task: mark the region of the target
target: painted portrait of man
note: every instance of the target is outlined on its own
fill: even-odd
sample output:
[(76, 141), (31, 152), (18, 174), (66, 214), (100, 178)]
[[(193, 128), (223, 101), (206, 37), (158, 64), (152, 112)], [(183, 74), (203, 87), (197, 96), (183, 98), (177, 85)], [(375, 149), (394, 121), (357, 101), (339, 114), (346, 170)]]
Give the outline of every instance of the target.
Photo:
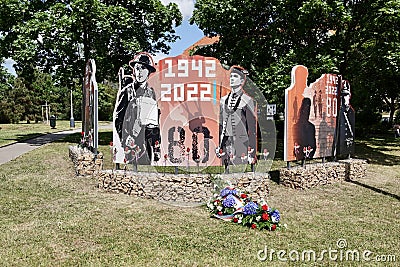
[(114, 122), (116, 130), (120, 139), (121, 145), (124, 151), (126, 162), (134, 162), (145, 165), (149, 164), (153, 161), (158, 161), (160, 157), (159, 153), (154, 153), (155, 147), (159, 145), (161, 140), (160, 136), (159, 117), (159, 109), (157, 105), (156, 95), (154, 90), (148, 83), (149, 76), (156, 71), (152, 57), (148, 53), (142, 52), (137, 55), (128, 63), (132, 70), (132, 82), (129, 84), (129, 77), (123, 77), (122, 82), (123, 87), (120, 92), (115, 112), (115, 117)]
[(341, 155), (346, 156), (350, 155), (354, 153), (355, 114), (354, 110), (350, 103), (351, 94), (349, 81), (343, 80), (342, 84), (342, 88), (340, 92), (341, 104), (339, 114), (339, 123), (338, 128), (339, 126), (338, 133), (339, 131), (338, 140), (338, 154)]
[(256, 159), (256, 118), (255, 103), (253, 99), (245, 93), (243, 86), (244, 86), (246, 79), (246, 71), (242, 68), (238, 66), (233, 66), (230, 70), (230, 82), (231, 92), (220, 99), (220, 144), (217, 153), (219, 153), (225, 165), (234, 164), (253, 163)]

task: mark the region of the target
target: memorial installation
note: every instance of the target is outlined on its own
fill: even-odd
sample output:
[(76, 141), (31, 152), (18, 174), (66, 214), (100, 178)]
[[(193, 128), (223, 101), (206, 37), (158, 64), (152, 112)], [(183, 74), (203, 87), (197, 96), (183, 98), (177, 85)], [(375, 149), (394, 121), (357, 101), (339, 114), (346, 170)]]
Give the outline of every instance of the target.
[(324, 74), (316, 81), (307, 86), (308, 69), (302, 65), (293, 67), (292, 74), (292, 84), (289, 88), (285, 90), (285, 114), (284, 161), (290, 161), (337, 156), (343, 156), (354, 154), (354, 126), (355, 122), (354, 111), (350, 104), (350, 84), (339, 75), (333, 74)]
[[(150, 54), (143, 52), (136, 55), (128, 64), (128, 69), (121, 67), (118, 74), (119, 86), (113, 118), (113, 142), (109, 143), (115, 169), (102, 171), (102, 153), (94, 156), (78, 154), (83, 151), (70, 148), (70, 156), (77, 170), (77, 175), (91, 175), (97, 178), (99, 188), (107, 191), (120, 192), (136, 196), (154, 199), (172, 204), (188, 206), (206, 203), (213, 217), (254, 228), (274, 231), (281, 228), (279, 211), (268, 206), (265, 200), (269, 192), (268, 181), (268, 173), (275, 151), (275, 125), (267, 115), (268, 104), (262, 94), (248, 77), (247, 71), (239, 66), (224, 68), (216, 58), (198, 56), (190, 57), (180, 56), (161, 60), (155, 65)], [(96, 91), (93, 76), (95, 72), (94, 61), (87, 65), (85, 78), (83, 106), (85, 118), (82, 141), (86, 148), (96, 147), (96, 130), (91, 128), (91, 121), (96, 121), (95, 110)], [(165, 172), (165, 167), (175, 167), (175, 173)], [(256, 172), (257, 166), (262, 172)]]
[[(271, 159), (275, 150), (275, 125), (266, 119), (266, 100), (247, 76), (247, 71), (239, 66), (225, 69), (216, 58), (198, 56), (190, 57), (181, 56), (160, 60), (156, 66), (148, 53), (142, 52), (129, 62), (130, 69), (121, 68), (119, 72), (119, 89), (114, 112), (113, 143), (113, 159), (116, 164), (132, 165), (135, 171), (140, 165), (161, 166), (172, 166), (186, 171), (197, 172), (210, 166), (224, 166), (225, 172), (244, 172), (249, 164), (251, 170), (255, 171), (258, 153), (262, 150), (269, 151)], [(266, 169), (273, 160), (264, 159), (269, 162), (263, 165)]]
[[(280, 170), (280, 180), (282, 184), (297, 188), (307, 188), (323, 184), (327, 184), (337, 180), (350, 180), (365, 175), (365, 161), (350, 158), (354, 151), (354, 138), (355, 114), (350, 102), (351, 93), (350, 88), (350, 83), (339, 75), (333, 74), (324, 74), (317, 80), (309, 85), (307, 84), (308, 70), (305, 66), (297, 65), (292, 70), (292, 84), (285, 92), (285, 125), (284, 148), (284, 158), (289, 168)], [(322, 164), (306, 165), (307, 160), (322, 159)], [(291, 168), (290, 162), (301, 161), (302, 167)], [(342, 159), (342, 160), (325, 163), (325, 158)]]

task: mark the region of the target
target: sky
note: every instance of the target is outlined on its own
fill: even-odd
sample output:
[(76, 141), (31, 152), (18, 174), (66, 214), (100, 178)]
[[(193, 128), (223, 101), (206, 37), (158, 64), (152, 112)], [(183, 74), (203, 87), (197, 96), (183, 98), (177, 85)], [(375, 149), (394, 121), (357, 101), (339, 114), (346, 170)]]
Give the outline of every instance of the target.
[[(157, 62), (161, 59), (169, 56), (173, 57), (179, 55), (187, 48), (199, 40), (204, 36), (203, 32), (195, 25), (190, 25), (189, 20), (192, 15), (194, 8), (194, 0), (161, 0), (162, 4), (167, 4), (172, 2), (177, 4), (183, 16), (183, 21), (181, 25), (175, 29), (177, 34), (180, 38), (174, 43), (170, 43), (171, 49), (168, 55), (159, 53), (154, 57), (154, 61)], [(14, 61), (11, 59), (6, 59), (2, 65), (6, 67), (9, 72), (15, 75), (15, 71), (12, 67)]]
[(179, 55), (186, 49), (199, 40), (204, 36), (203, 32), (195, 24), (190, 26), (189, 20), (192, 15), (194, 8), (194, 4), (195, 0), (160, 0), (165, 5), (172, 2), (177, 4), (183, 16), (183, 21), (181, 25), (175, 29), (177, 34), (181, 38), (174, 43), (170, 43), (171, 49), (168, 55), (162, 54), (157, 54), (154, 59), (157, 63), (157, 61), (168, 56), (175, 56)]

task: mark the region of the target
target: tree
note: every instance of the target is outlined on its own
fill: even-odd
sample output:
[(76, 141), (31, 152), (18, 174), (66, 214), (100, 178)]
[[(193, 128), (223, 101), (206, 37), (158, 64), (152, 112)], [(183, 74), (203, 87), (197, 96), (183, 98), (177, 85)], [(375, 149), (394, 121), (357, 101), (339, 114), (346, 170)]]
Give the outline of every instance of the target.
[(336, 22), (335, 18), (340, 16), (340, 10), (336, 9), (335, 1), (297, 1), (291, 0), (287, 1), (277, 0), (268, 1), (236, 0), (198, 0), (195, 5), (195, 9), (191, 22), (197, 24), (207, 35), (220, 35), (220, 42), (211, 47), (197, 51), (197, 53), (214, 56), (230, 65), (240, 64), (250, 71), (251, 77), (262, 90), (267, 100), (278, 104), (278, 109), (283, 111), (284, 101), (284, 91), (290, 84), (290, 73), (293, 66), (299, 64), (305, 65), (309, 68), (310, 80), (317, 79), (323, 72), (337, 72), (336, 61), (330, 52), (330, 38), (329, 31)]
[[(169, 4), (165, 6), (158, 0), (17, 0), (2, 0), (0, 7), (0, 50), (3, 58), (12, 58), (17, 62), (15, 66), (18, 76), (17, 83), (9, 93), (26, 95), (24, 102), (27, 106), (17, 105), (18, 112), (14, 114), (16, 118), (37, 119), (41, 112), (40, 107), (47, 101), (52, 104), (52, 110), (62, 117), (67, 117), (69, 102), (69, 90), (73, 89), (74, 96), (78, 99), (81, 95), (81, 88), (84, 72), (84, 68), (88, 59), (95, 59), (97, 67), (96, 78), (99, 84), (106, 80), (113, 81), (117, 79), (118, 69), (129, 61), (138, 51), (147, 51), (151, 53), (162, 52), (166, 53), (170, 48), (168, 43), (173, 42), (178, 38), (173, 28), (181, 23), (182, 17), (176, 4)], [(100, 94), (101, 107), (105, 107), (100, 116), (110, 117), (110, 110), (109, 105), (114, 105), (103, 101), (113, 101), (109, 91)], [(79, 118), (80, 108), (75, 109)], [(8, 101), (7, 106), (11, 114), (11, 108)]]
[(99, 110), (98, 112), (99, 120), (105, 120), (112, 121), (114, 109), (117, 93), (117, 85), (114, 85), (109, 83), (105, 83), (103, 84), (99, 84)]
[(14, 80), (14, 76), (13, 76), (7, 72), (4, 68), (0, 68), (0, 123), (7, 123), (11, 122), (11, 114), (9, 107), (10, 106), (9, 99), (10, 101), (9, 96), (11, 89), (12, 91)]
[(394, 1), (376, 1), (360, 2), (357, 9), (358, 13), (353, 15), (353, 20), (360, 20), (361, 26), (353, 26), (352, 30), (348, 30), (349, 34), (353, 36), (352, 46), (348, 53), (348, 59), (344, 66), (343, 71), (348, 70), (349, 76), (355, 83), (355, 94), (362, 96), (356, 99), (358, 105), (363, 113), (369, 114), (373, 111), (382, 109), (382, 105), (386, 104), (390, 111), (389, 123), (392, 124), (395, 111), (400, 108), (400, 5), (400, 1), (396, 0)]
[(17, 63), (15, 67), (19, 75), (31, 81), (33, 70), (38, 66), (44, 73), (52, 73), (61, 84), (68, 85), (73, 78), (82, 78), (86, 61), (90, 58), (96, 59), (98, 70), (97, 75), (99, 82), (107, 78), (114, 81), (119, 67), (129, 61), (136, 52), (144, 50), (153, 53), (161, 51), (166, 53), (169, 49), (168, 42), (172, 42), (178, 39), (172, 26), (181, 24), (182, 17), (175, 3), (165, 6), (158, 0), (71, 0), (61, 1), (51, 0), (47, 1), (37, 0), (24, 1), (4, 0), (0, 6), (0, 33), (1, 39), (0, 46), (3, 57), (12, 57)]
[(2, 101), (3, 106), (2, 107), (5, 117), (5, 122), (17, 123), (20, 121), (25, 119), (29, 122), (31, 111), (33, 107), (31, 96), (28, 89), (25, 86), (24, 82), (22, 78), (16, 78), (5, 99), (5, 101)]
[(399, 20), (400, 0), (369, 0), (365, 1), (355, 0), (311, 0), (303, 1), (285, 0), (257, 1), (245, 0), (197, 0), (191, 22), (197, 24), (208, 35), (220, 35), (220, 43), (196, 52), (200, 54), (215, 56), (230, 65), (241, 64), (253, 73), (253, 79), (262, 89), (268, 100), (277, 101), (280, 107), (283, 107), (283, 90), (290, 85), (290, 71), (293, 66), (299, 64), (306, 65), (309, 69), (309, 80), (313, 81), (324, 73), (341, 73), (352, 85), (353, 99), (360, 110), (375, 111), (382, 103), (382, 99), (391, 107), (392, 113), (398, 108), (400, 90), (398, 90), (399, 61), (400, 55)]

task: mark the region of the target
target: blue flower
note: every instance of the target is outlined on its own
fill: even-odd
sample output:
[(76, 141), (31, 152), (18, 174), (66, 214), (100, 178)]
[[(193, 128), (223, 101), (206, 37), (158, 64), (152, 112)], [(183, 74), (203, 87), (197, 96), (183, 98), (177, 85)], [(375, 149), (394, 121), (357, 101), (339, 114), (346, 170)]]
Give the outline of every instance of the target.
[(223, 206), (226, 207), (234, 207), (235, 203), (236, 203), (234, 198), (232, 194), (229, 194), (223, 201)]
[(257, 213), (258, 206), (257, 204), (253, 202), (250, 202), (248, 203), (244, 206), (243, 211), (244, 215), (253, 215)]
[(230, 194), (235, 195), (237, 195), (237, 191), (236, 189), (232, 189), (227, 187), (225, 188), (222, 190), (221, 189), (220, 196), (223, 197), (224, 197)]
[(278, 223), (280, 219), (280, 214), (278, 210), (276, 209), (272, 212), (271, 212), (270, 216), (273, 223)]

